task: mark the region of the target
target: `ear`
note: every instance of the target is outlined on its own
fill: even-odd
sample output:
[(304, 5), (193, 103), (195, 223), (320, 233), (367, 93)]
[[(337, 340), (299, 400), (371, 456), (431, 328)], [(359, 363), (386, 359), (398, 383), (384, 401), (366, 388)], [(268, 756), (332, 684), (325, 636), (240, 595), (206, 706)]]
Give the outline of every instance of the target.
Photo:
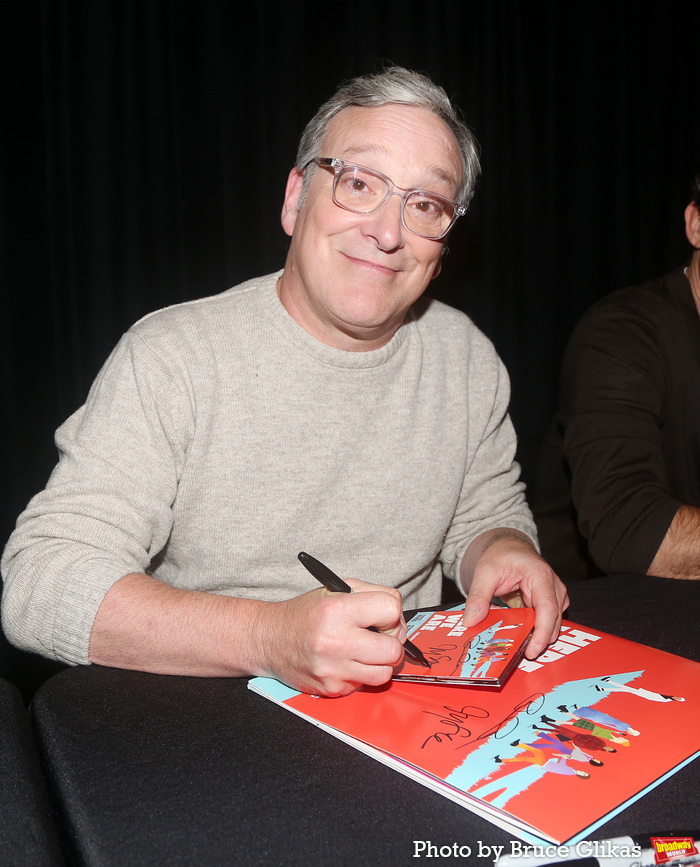
[(690, 203), (685, 210), (685, 216), (686, 234), (689, 241), (694, 248), (700, 249), (700, 213), (695, 203)]
[(281, 223), (284, 230), (290, 237), (292, 235), (298, 214), (297, 206), (301, 192), (304, 178), (304, 173), (299, 171), (297, 168), (293, 168), (289, 174), (286, 186), (284, 201), (281, 216)]

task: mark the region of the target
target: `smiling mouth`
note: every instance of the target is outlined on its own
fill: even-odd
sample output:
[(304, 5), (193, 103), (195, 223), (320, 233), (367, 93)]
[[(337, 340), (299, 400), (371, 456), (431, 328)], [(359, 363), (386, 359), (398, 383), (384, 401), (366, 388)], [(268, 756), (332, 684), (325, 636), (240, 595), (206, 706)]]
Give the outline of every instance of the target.
[(347, 254), (343, 254), (346, 258), (352, 262), (365, 267), (391, 274), (398, 274), (402, 269), (392, 267), (387, 264), (381, 263), (368, 259)]

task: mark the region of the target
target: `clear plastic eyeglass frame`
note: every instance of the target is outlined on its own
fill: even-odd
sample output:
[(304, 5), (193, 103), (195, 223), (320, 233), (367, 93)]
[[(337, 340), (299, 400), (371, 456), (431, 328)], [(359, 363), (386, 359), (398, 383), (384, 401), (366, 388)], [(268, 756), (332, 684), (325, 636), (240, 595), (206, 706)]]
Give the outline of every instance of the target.
[[(401, 218), (404, 228), (412, 234), (431, 240), (440, 240), (449, 232), (457, 219), (466, 213), (467, 208), (431, 191), (414, 188), (409, 189), (398, 187), (389, 177), (378, 171), (336, 158), (318, 158), (309, 161), (322, 168), (334, 171), (333, 200), (336, 205), (351, 212), (365, 215), (376, 212), (395, 194), (401, 198)], [(345, 190), (341, 182), (348, 174), (355, 181), (366, 185), (366, 190), (358, 186)], [(369, 189), (366, 183), (367, 179), (375, 179), (380, 182), (378, 193)], [(410, 209), (408, 219), (406, 213), (407, 203)], [(430, 224), (435, 223), (434, 229)]]

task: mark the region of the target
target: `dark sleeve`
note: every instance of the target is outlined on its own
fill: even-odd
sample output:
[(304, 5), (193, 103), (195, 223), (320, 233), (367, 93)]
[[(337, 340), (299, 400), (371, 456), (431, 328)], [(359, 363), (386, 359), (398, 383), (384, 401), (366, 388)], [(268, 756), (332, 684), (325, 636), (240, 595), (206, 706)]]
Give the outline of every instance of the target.
[(564, 453), (572, 474), (572, 498), (577, 511), (579, 528), (597, 565), (609, 574), (624, 573), (646, 574), (680, 504), (669, 494), (661, 434), (666, 389), (664, 383), (666, 370), (655, 326), (658, 321), (653, 309), (640, 309), (633, 304), (611, 303), (607, 301), (591, 309), (578, 325), (567, 348), (562, 369), (561, 398), (565, 423)]

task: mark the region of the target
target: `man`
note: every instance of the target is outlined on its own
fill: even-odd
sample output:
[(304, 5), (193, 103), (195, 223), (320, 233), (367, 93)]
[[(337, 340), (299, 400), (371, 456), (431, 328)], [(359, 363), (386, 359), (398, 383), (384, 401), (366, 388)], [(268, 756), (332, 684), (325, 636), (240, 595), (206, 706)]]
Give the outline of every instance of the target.
[[(537, 609), (537, 625), (528, 653), (534, 656), (557, 637), (566, 590), (533, 547), (534, 528), (513, 461), (514, 435), (507, 416), (508, 380), (493, 348), (465, 317), (441, 304), (418, 300), (440, 270), (446, 234), (471, 197), (479, 166), (475, 142), (441, 90), (422, 76), (396, 68), (346, 84), (318, 113), (306, 129), (287, 185), (281, 220), (292, 241), (283, 271), (206, 299), (157, 312), (134, 326), (114, 351), (85, 404), (56, 434), (62, 458), (48, 485), (23, 514), (4, 554), (3, 626), (16, 644), (73, 663), (95, 663), (158, 672), (204, 675), (272, 675), (304, 691), (332, 695), (387, 681), (402, 658), (406, 629), (401, 607), (438, 603), (442, 569), (469, 592), (467, 624), (481, 621), (493, 596), (514, 594)], [(295, 557), (304, 548), (351, 581), (354, 594), (335, 594), (315, 585)]]
[(590, 309), (575, 329), (564, 356), (558, 417), (544, 445), (537, 483), (535, 512), (544, 554), (565, 580), (605, 573), (653, 574), (669, 578), (700, 579), (700, 345), (700, 174), (693, 184), (693, 197), (685, 212), (686, 235), (693, 249), (689, 264), (661, 278), (611, 294)]

